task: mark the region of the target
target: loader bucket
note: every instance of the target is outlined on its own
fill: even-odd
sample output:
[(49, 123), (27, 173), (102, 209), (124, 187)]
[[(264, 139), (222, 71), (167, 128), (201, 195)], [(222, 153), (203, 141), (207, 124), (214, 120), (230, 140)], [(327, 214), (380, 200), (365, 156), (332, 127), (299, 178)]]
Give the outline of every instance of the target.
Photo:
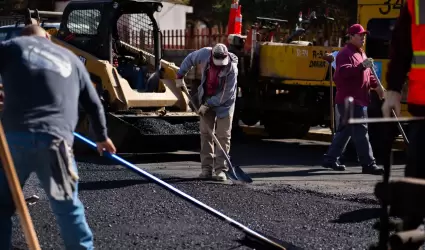
[[(126, 114), (120, 115), (112, 113), (107, 113), (108, 133), (109, 136), (116, 146), (118, 154), (123, 153), (129, 154), (136, 153), (168, 152), (182, 150), (196, 150), (200, 147), (199, 117), (195, 116), (191, 116), (183, 113), (179, 114), (163, 116), (133, 115)], [(84, 133), (89, 139), (94, 139), (93, 133), (90, 128), (86, 127)], [(84, 145), (77, 145), (78, 148)]]

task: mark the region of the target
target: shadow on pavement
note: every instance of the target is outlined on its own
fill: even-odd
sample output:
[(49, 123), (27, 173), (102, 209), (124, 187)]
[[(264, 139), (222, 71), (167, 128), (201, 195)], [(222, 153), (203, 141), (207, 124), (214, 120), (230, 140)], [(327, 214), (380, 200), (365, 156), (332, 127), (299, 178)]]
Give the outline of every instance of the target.
[[(79, 190), (101, 190), (114, 189), (126, 187), (136, 185), (154, 183), (154, 181), (149, 180), (145, 179), (135, 180), (137, 179), (132, 179), (130, 180), (122, 180), (100, 181), (96, 181), (80, 182), (79, 185)], [(169, 183), (167, 184), (174, 183), (179, 183), (186, 182), (184, 183), (193, 182), (199, 182), (204, 180), (197, 178), (180, 178), (172, 177), (170, 178), (159, 178), (163, 181)], [(145, 177), (140, 177), (143, 178)]]
[(342, 175), (340, 174), (349, 175), (356, 175), (360, 173), (358, 173), (339, 171), (332, 171), (325, 169), (310, 169), (306, 170), (291, 171), (277, 172), (271, 172), (253, 173), (249, 173), (250, 177), (253, 178), (266, 178), (281, 177), (285, 176), (286, 177), (296, 177), (309, 176), (328, 175), (326, 176), (333, 175)]
[(339, 215), (338, 219), (330, 221), (333, 223), (343, 224), (350, 223), (357, 223), (373, 219), (375, 219), (379, 218), (380, 214), (380, 208), (363, 208), (361, 209), (345, 213)]
[[(169, 153), (165, 153), (145, 154), (123, 155), (117, 155), (120, 157), (129, 162), (133, 164), (141, 164), (156, 163), (179, 162), (184, 162), (188, 161), (193, 162), (199, 162), (200, 160), (199, 153), (193, 153), (188, 153), (183, 154)], [(116, 161), (105, 157), (97, 156), (80, 156), (82, 155), (76, 157), (77, 162), (88, 163), (106, 165), (120, 165)]]
[[(257, 140), (259, 141), (245, 143), (235, 142), (231, 145), (231, 150), (230, 154), (233, 164), (241, 166), (271, 165), (284, 166), (320, 166), (324, 155), (328, 149), (328, 145), (320, 142), (294, 140), (286, 141), (282, 140), (278, 141), (274, 140)], [(176, 153), (172, 152), (166, 153), (127, 154), (119, 155), (122, 158), (134, 164), (164, 163), (177, 162), (200, 162), (199, 152), (190, 151)], [(95, 155), (76, 155), (77, 162), (100, 164), (105, 165), (121, 165), (110, 159), (103, 157)], [(405, 153), (400, 151), (395, 151), (393, 165), (405, 164)], [(359, 163), (350, 161), (341, 162), (349, 166), (359, 166)]]

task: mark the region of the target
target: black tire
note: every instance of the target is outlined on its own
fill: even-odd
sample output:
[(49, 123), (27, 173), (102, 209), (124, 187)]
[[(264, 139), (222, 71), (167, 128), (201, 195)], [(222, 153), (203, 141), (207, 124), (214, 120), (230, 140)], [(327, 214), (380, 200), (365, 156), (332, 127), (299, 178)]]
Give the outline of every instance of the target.
[(262, 120), (264, 124), (265, 130), (268, 134), (270, 138), (281, 139), (301, 139), (305, 137), (308, 133), (310, 129), (310, 124), (302, 123), (285, 122), (278, 119), (279, 118), (269, 116)]

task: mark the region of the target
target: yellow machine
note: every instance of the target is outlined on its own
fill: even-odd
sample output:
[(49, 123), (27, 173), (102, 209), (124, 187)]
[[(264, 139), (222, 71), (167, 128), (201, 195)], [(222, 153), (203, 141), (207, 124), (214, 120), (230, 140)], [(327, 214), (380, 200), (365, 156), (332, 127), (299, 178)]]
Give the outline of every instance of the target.
[[(161, 0), (124, 0), (120, 1), (106, 0), (99, 1), (91, 0), (87, 1), (71, 1), (62, 12), (56, 12), (38, 11), (39, 16), (60, 17), (60, 26), (57, 32), (52, 31), (52, 41), (74, 52), (83, 62), (88, 70), (106, 111), (109, 135), (116, 145), (119, 153), (130, 153), (167, 150), (173, 150), (168, 146), (175, 145), (177, 150), (199, 145), (198, 116), (189, 105), (189, 101), (175, 81), (178, 68), (173, 64), (161, 59), (162, 55), (162, 49), (161, 42), (162, 34), (154, 17), (154, 13), (160, 11), (162, 7)], [(88, 118), (81, 108), (80, 115), (80, 122), (76, 131), (91, 138), (92, 133)], [(30, 11), (31, 15), (38, 12)]]
[(244, 124), (251, 126), (260, 122), (271, 137), (288, 138), (286, 137), (299, 138), (304, 137), (312, 126), (329, 125), (330, 80), (329, 65), (321, 57), (327, 53), (338, 50), (339, 48), (316, 46), (314, 41), (304, 41), (300, 39), (323, 26), (328, 27), (333, 23), (333, 18), (326, 15), (317, 15), (314, 11), (306, 17), (300, 17), (299, 23), (293, 33), (288, 37), (276, 40), (278, 27), (287, 21), (275, 19), (259, 17), (248, 33), (246, 37), (235, 35), (231, 37), (231, 50), (241, 58), (239, 85), (238, 114)]
[[(302, 41), (295, 38), (306, 33), (306, 30), (298, 26), (292, 36), (283, 42), (277, 42), (270, 39), (273, 28), (264, 29), (265, 20), (271, 26), (276, 26), (278, 22), (271, 19), (259, 18), (258, 22), (251, 28), (246, 37), (235, 35), (231, 36), (232, 50), (241, 57), (241, 75), (239, 81), (238, 115), (243, 123), (249, 126), (253, 126), (259, 122), (263, 125), (268, 136), (274, 138), (301, 138), (307, 135), (311, 126), (330, 127), (333, 108), (331, 97), (335, 97), (336, 92), (334, 83), (331, 93), (330, 65), (321, 58), (325, 53), (339, 51), (344, 44), (338, 47), (314, 46), (313, 41)], [(396, 0), (391, 1), (371, 0), (358, 0), (358, 22), (372, 33), (367, 37), (364, 49), (368, 56), (375, 59), (376, 70), (385, 88), (386, 85), (385, 77), (388, 60), (388, 52), (393, 26), (404, 1)], [(372, 146), (377, 155), (382, 150), (382, 124), (370, 124), (369, 131)], [(368, 110), (370, 118), (382, 116), (381, 109), (382, 102), (372, 90), (371, 95), (372, 103)], [(305, 22), (311, 24), (322, 23), (318, 26), (332, 25), (332, 19), (322, 15), (321, 21), (319, 16), (310, 16)], [(403, 116), (407, 116), (406, 111), (406, 105), (403, 105)], [(398, 132), (395, 126), (394, 132), (396, 137)], [(404, 90), (404, 96), (407, 89), (407, 85)]]

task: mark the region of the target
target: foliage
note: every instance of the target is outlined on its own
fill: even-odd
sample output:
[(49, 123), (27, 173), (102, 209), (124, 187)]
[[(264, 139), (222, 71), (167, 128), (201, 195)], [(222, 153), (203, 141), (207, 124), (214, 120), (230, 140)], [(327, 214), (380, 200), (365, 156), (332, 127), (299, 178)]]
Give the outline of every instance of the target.
[[(242, 5), (242, 13), (244, 22), (252, 23), (259, 16), (285, 19), (293, 23), (298, 17), (299, 12), (302, 11), (304, 15), (308, 14), (309, 10), (314, 11), (318, 14), (324, 14), (328, 9), (329, 15), (343, 22), (351, 21), (355, 20), (356, 4), (357, 1), (353, 0), (239, 0), (239, 4)], [(190, 5), (194, 7), (194, 11), (195, 17), (212, 22), (209, 24), (226, 24), (228, 19), (229, 11), (232, 0), (190, 0)]]

